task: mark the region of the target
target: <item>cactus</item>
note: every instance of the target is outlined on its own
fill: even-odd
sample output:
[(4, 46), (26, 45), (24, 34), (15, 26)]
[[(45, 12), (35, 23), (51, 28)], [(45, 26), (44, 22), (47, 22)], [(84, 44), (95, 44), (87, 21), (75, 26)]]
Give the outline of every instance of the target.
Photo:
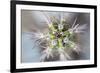
[[(76, 34), (82, 33), (85, 32), (80, 29), (84, 29), (86, 26), (87, 25), (82, 25), (82, 26), (78, 24), (76, 24), (77, 18), (77, 16), (75, 19), (72, 25), (67, 23), (67, 22), (63, 17), (61, 12), (61, 18), (59, 22), (58, 21), (54, 16), (51, 17), (44, 12), (42, 12), (47, 19), (46, 21), (48, 25), (49, 32), (47, 34), (39, 33), (43, 36), (38, 39), (42, 41), (37, 41), (39, 42), (38, 44), (41, 48), (45, 48), (44, 49), (42, 52), (43, 55), (41, 56), (40, 61), (45, 61), (45, 59), (51, 59), (55, 58), (54, 55), (55, 57), (55, 52), (59, 55), (59, 59), (57, 60), (70, 60), (71, 58), (70, 53), (69, 55), (69, 50), (73, 50), (77, 52), (75, 53), (79, 53), (79, 49), (80, 49), (79, 45), (77, 43)], [(45, 44), (47, 45), (43, 45), (43, 43), (41, 46), (41, 42), (42, 44), (43, 42), (47, 42)]]

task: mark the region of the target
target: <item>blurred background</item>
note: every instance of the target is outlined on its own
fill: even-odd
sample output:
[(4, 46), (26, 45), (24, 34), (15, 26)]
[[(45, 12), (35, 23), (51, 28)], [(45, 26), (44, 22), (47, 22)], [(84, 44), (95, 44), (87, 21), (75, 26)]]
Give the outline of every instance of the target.
[[(33, 34), (37, 32), (38, 30), (42, 32), (42, 33), (45, 32), (46, 32), (48, 25), (46, 23), (46, 19), (42, 12), (42, 11), (26, 10), (21, 10), (21, 23), (22, 33), (21, 31), (22, 37), (22, 49), (21, 51), (22, 55), (21, 59), (22, 63), (33, 62), (39, 62), (41, 55), (41, 48), (39, 48), (39, 47), (34, 44), (36, 44), (35, 41), (37, 38), (33, 37)], [(67, 12), (63, 12), (63, 15), (67, 22), (72, 25), (76, 17), (77, 17), (77, 21), (76, 24), (78, 24), (82, 25), (87, 24), (87, 26), (84, 34), (80, 34), (79, 37), (80, 35), (79, 41), (80, 39), (79, 43), (81, 44), (80, 48), (81, 46), (81, 52), (78, 57), (79, 58), (77, 58), (73, 60), (85, 60), (90, 58), (90, 14), (88, 13), (83, 13)], [(53, 16), (56, 17), (59, 21), (60, 19), (60, 17), (59, 17), (62, 12), (57, 12), (43, 11), (46, 12), (49, 16)]]

